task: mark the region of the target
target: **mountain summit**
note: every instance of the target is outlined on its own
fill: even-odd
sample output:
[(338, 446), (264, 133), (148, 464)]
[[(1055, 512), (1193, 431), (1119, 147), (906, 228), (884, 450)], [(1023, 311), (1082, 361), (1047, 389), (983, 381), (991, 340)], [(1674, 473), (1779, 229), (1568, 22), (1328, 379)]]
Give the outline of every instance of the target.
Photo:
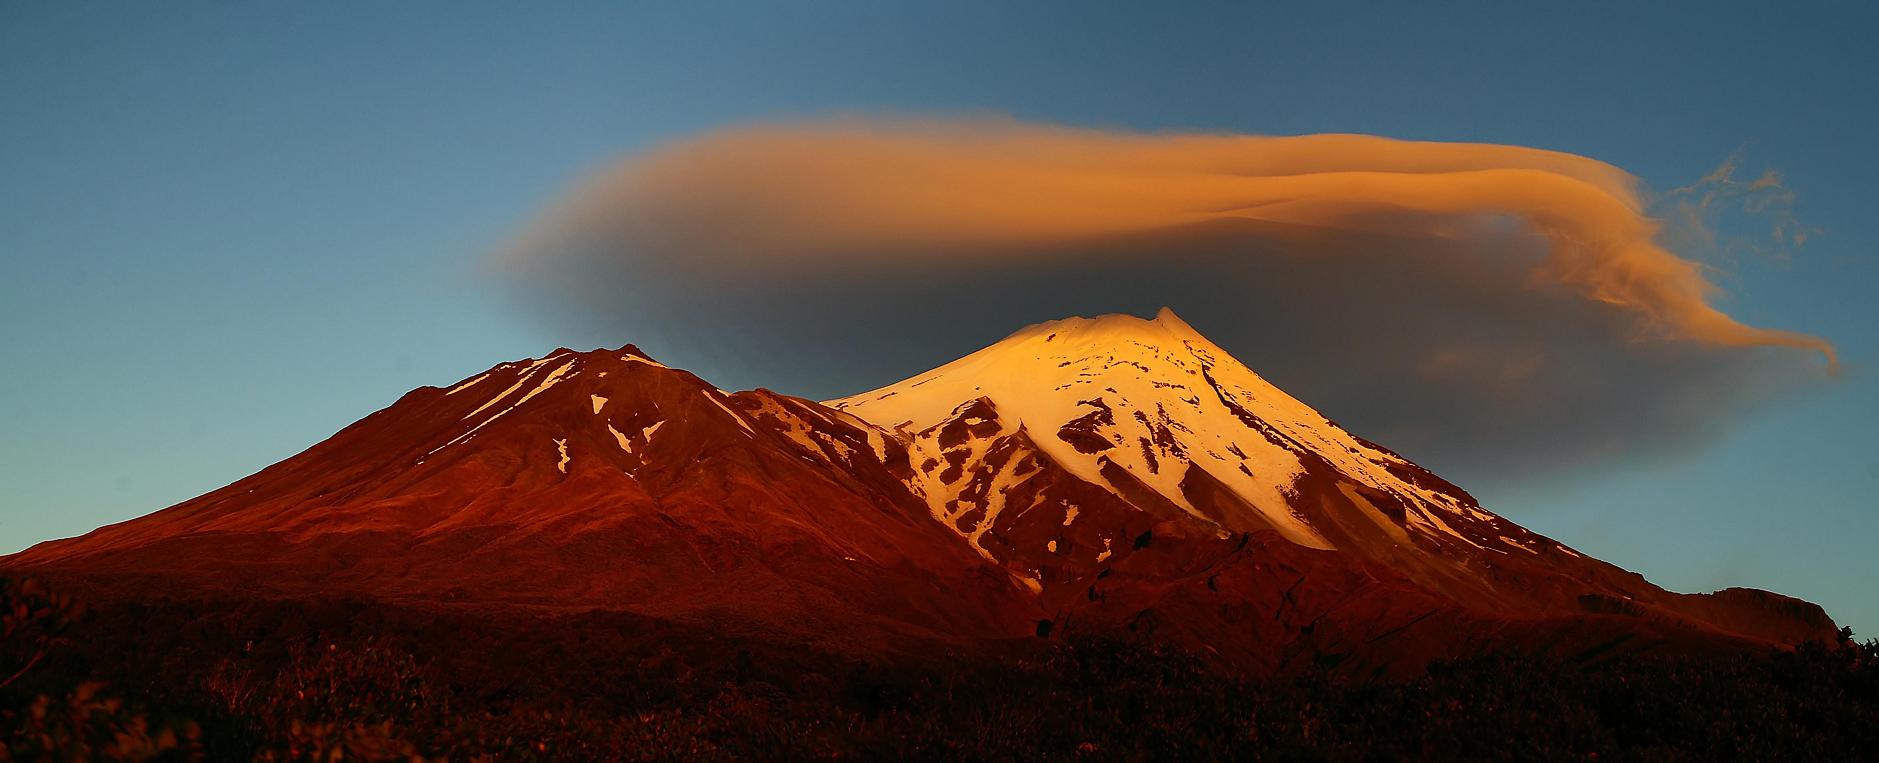
[(127, 593), (183, 587), (228, 596), (362, 595), (404, 601), (624, 610), (648, 616), (858, 648), (903, 638), (996, 637), (1018, 632), (1036, 609), (1007, 579), (935, 525), (884, 464), (893, 456), (883, 439), (834, 413), (765, 392), (726, 394), (690, 373), (669, 368), (630, 346), (584, 352), (560, 349), (541, 358), (504, 363), (445, 388), (423, 387), (292, 458), (207, 495), (70, 540), (40, 544), (4, 561), (6, 567), (72, 571)]
[[(1453, 525), (1494, 520), (1472, 498), (1392, 453), (1352, 435), (1255, 374), (1165, 308), (1151, 321), (1124, 315), (1068, 319), (1031, 326), (986, 349), (909, 380), (827, 404), (897, 432), (936, 464), (916, 484), (938, 513), (976, 511), (978, 531), (989, 531), (1005, 507), (996, 498), (1009, 493), (1023, 474), (993, 481), (985, 496), (959, 496), (960, 481), (944, 479), (953, 463), (978, 464), (1002, 442), (1020, 435), (1041, 459), (1144, 510), (1188, 517), (1226, 532), (1274, 531), (1291, 542), (1317, 549), (1351, 548), (1380, 533), (1391, 543), (1444, 545), (1478, 545)], [(1347, 516), (1328, 517), (1315, 496), (1298, 488), (1313, 481), (1329, 482), (1363, 509)], [(1479, 532), (1496, 550), (1538, 553), (1539, 539), (1509, 525), (1510, 538)], [(937, 436), (950, 422), (962, 422), (975, 436), (962, 440)]]
[(904, 651), (919, 643), (983, 644), (1050, 632), (1125, 632), (1174, 643), (1252, 670), (1280, 670), (1309, 655), (1335, 655), (1386, 668), (1492, 648), (1587, 652), (1672, 646), (1713, 649), (1831, 637), (1834, 625), (1815, 605), (1756, 590), (1679, 595), (1515, 525), (1409, 460), (1348, 432), (1266, 381), (1165, 308), (1152, 321), (1118, 314), (1036, 324), (976, 353), (884, 388), (823, 404), (763, 390), (727, 394), (630, 346), (503, 363), (446, 388), (422, 387), (308, 450), (236, 483), (166, 510), (0, 559), (0, 567), (74, 578), (118, 596), (184, 588), (218, 596), (360, 595), (396, 601), (608, 610), (853, 650)]

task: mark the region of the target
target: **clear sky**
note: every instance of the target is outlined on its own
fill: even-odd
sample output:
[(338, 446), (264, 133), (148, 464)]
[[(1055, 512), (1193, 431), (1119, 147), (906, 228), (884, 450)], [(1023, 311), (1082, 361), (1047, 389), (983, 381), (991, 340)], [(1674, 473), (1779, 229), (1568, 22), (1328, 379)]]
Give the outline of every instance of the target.
[[(1660, 190), (1690, 183), (1737, 153), (1751, 171), (1777, 170), (1796, 194), (1795, 214), (1821, 232), (1790, 257), (1726, 262), (1722, 306), (1744, 322), (1819, 334), (1837, 344), (1846, 370), (1836, 382), (1763, 408), (1696, 452), (1647, 467), (1599, 470), (1540, 487), (1500, 484), (1463, 463), (1433, 465), (1508, 517), (1681, 591), (1749, 584), (1812, 599), (1864, 634), (1879, 634), (1879, 501), (1879, 384), (1872, 375), (1879, 335), (1879, 227), (1871, 211), (1879, 195), (1879, 7), (1869, 3), (1575, 3), (1549, 11), (1503, 3), (1447, 4), (1439, 11), (1387, 4), (1194, 5), (1178, 15), (1150, 4), (975, 4), (606, 4), (326, 3), (304, 6), (24, 3), (0, 4), (0, 457), (0, 551), (81, 532), (191, 498), (295, 453), (419, 385), (449, 383), (500, 361), (639, 339), (546, 318), (479, 265), (572, 182), (620, 154), (728, 124), (849, 112), (992, 114), (1084, 127), (1284, 134), (1355, 132), (1425, 140), (1493, 142), (1566, 151), (1619, 165)], [(825, 397), (894, 380), (835, 367), (797, 393)], [(748, 363), (692, 367), (727, 388), (767, 383)]]

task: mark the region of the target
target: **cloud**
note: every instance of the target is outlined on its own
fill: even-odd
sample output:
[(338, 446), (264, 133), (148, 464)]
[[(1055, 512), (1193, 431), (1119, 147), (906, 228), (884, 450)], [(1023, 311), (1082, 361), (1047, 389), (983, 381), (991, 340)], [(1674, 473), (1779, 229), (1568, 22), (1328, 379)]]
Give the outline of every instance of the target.
[(1147, 311), (1165, 302), (1282, 386), (1384, 442), (1502, 474), (1537, 474), (1676, 450), (1713, 436), (1733, 415), (1819, 371), (1809, 354), (1834, 362), (1831, 344), (1806, 334), (1746, 325), (1715, 306), (1720, 295), (1706, 266), (1667, 247), (1717, 247), (1711, 223), (1719, 202), (1781, 212), (1776, 236), (1797, 245), (1807, 231), (1785, 214), (1790, 197), (1774, 175), (1736, 182), (1733, 162), (1699, 183), (1664, 195), (1665, 220), (1650, 216), (1638, 180), (1615, 166), (1576, 155), (1515, 146), (1401, 141), (1355, 134), (1277, 137), (1096, 131), (1002, 120), (850, 120), (730, 128), (661, 147), (603, 170), (542, 217), (498, 261), (503, 270), (609, 330), (671, 333), (682, 356), (687, 343), (729, 350), (705, 362), (737, 365), (813, 394), (849, 392), (940, 362), (1028, 322), (1074, 312)]
[[(1796, 194), (1782, 184), (1781, 176), (1771, 169), (1747, 182), (1736, 177), (1742, 160), (1739, 154), (1726, 159), (1718, 168), (1689, 186), (1675, 188), (1653, 201), (1654, 210), (1667, 220), (1665, 234), (1660, 237), (1668, 247), (1681, 253), (1735, 261), (1745, 255), (1784, 260), (1789, 252), (1800, 247), (1821, 231), (1800, 222), (1793, 211)], [(1766, 228), (1765, 234), (1719, 236), (1716, 229), (1719, 223), (1730, 218), (1753, 220)]]

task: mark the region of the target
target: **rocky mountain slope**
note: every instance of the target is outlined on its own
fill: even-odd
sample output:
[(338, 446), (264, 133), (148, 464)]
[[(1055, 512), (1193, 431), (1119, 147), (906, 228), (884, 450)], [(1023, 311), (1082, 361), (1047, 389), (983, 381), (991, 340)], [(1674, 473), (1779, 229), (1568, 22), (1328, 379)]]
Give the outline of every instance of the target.
[(751, 635), (870, 653), (1078, 632), (1130, 633), (1177, 644), (1251, 670), (1269, 671), (1327, 657), (1387, 668), (1499, 647), (1574, 654), (1658, 648), (1720, 649), (1830, 637), (1834, 624), (1813, 604), (1743, 588), (1712, 595), (1675, 595), (1489, 512), (1465, 492), (1393, 452), (1355, 436), (1270, 384), (1166, 310), (1151, 321), (1118, 315), (1037, 324), (970, 356), (882, 389), (823, 404), (762, 390), (729, 394), (628, 347), (504, 363), (447, 388), (421, 388), (297, 456), (177, 507), (0, 559), (0, 567), (78, 578), (122, 597), (189, 589), (224, 596), (362, 595), (391, 601), (621, 611)]

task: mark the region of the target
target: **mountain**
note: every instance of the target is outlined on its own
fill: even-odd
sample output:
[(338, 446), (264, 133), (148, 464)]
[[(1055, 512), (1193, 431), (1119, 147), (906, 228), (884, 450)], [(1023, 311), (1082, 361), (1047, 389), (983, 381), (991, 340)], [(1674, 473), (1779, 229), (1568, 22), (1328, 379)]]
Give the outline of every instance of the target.
[[(1739, 589), (1704, 595), (1674, 594), (1487, 511), (1469, 494), (1390, 450), (1350, 433), (1262, 378), (1165, 308), (1151, 321), (1121, 314), (1032, 325), (985, 349), (910, 379), (825, 405), (885, 428), (910, 454), (910, 489), (973, 549), (1025, 581), (1057, 615), (1135, 625), (1146, 615), (1186, 634), (1184, 640), (1270, 668), (1289, 658), (1265, 647), (1282, 642), (1304, 655), (1388, 648), (1423, 649), (1478, 633), (1518, 641), (1573, 635), (1588, 648), (1641, 634), (1687, 641), (1691, 631), (1787, 644), (1830, 636), (1834, 625), (1817, 606), (1767, 592)], [(1217, 634), (1252, 629), (1262, 638), (1235, 640)]]
[(80, 580), (113, 597), (190, 590), (226, 597), (359, 595), (392, 602), (624, 612), (724, 631), (864, 653), (916, 652), (925, 644), (994, 644), (1021, 637), (1105, 632), (1164, 641), (1252, 671), (1272, 671), (1326, 657), (1385, 670), (1500, 647), (1580, 656), (1655, 648), (1728, 649), (1830, 638), (1835, 626), (1816, 605), (1748, 588), (1703, 595), (1674, 594), (1488, 512), (1464, 491), (1387, 449), (1351, 434), (1261, 378), (1165, 309), (1153, 321), (1118, 315), (1037, 324), (962, 359), (876, 391), (822, 404), (761, 389), (730, 394), (627, 346), (502, 364), (447, 388), (423, 387), (306, 451), (229, 486), (156, 513), (4, 558), (0, 567)]
[(366, 595), (394, 600), (617, 609), (736, 632), (775, 633), (843, 648), (877, 647), (900, 638), (985, 638), (1021, 633), (1036, 607), (1001, 574), (935, 524), (886, 466), (898, 447), (846, 416), (767, 393), (726, 394), (688, 372), (667, 368), (630, 346), (582, 353), (561, 349), (539, 359), (502, 364), (445, 389), (422, 387), (298, 455), (205, 496), (70, 540), (40, 544), (4, 561), (4, 566), (70, 574), (130, 595), (184, 588), (234, 596)]

